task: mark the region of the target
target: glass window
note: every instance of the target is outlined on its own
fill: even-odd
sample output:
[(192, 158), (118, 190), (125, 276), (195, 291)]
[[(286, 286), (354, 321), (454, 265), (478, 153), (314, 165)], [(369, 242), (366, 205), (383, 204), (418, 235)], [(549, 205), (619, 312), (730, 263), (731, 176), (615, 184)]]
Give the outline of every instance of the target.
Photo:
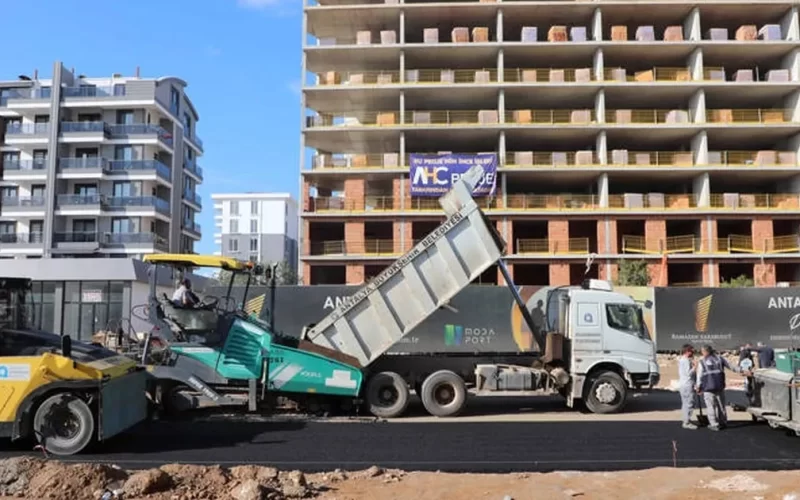
[(250, 233), (258, 233), (258, 220), (254, 219), (250, 221)]
[(135, 123), (135, 114), (133, 110), (117, 110), (117, 124), (124, 125), (130, 125)]
[(642, 317), (640, 309), (634, 305), (630, 304), (607, 304), (606, 309), (607, 323), (609, 327), (639, 336), (642, 336), (644, 333)]
[(229, 240), (229, 251), (232, 252), (238, 252), (239, 248), (238, 247), (238, 240), (234, 239), (230, 239), (232, 240)]
[(228, 231), (232, 234), (237, 234), (239, 231), (239, 226), (238, 222), (240, 221), (234, 219), (229, 221), (229, 227), (230, 231)]
[(256, 215), (258, 215), (259, 211), (259, 202), (257, 201), (251, 201), (251, 214)]
[(258, 250), (258, 238), (253, 236), (250, 240), (250, 251), (253, 252), (257, 252)]
[(231, 201), (230, 204), (230, 214), (233, 215), (239, 215), (239, 206), (238, 201)]

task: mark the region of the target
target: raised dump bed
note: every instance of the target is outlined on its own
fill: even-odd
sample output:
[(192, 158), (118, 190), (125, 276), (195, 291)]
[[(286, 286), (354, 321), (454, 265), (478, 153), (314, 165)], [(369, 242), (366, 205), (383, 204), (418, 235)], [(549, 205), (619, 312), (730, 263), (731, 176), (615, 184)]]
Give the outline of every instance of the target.
[(479, 164), (469, 170), (439, 202), (448, 216), (447, 220), (407, 253), (396, 261), (304, 334), (304, 339), (323, 347), (337, 351), (357, 359), (361, 366), (366, 367), (452, 298), (504, 255), (507, 246), (472, 198), (472, 192), (485, 172)]

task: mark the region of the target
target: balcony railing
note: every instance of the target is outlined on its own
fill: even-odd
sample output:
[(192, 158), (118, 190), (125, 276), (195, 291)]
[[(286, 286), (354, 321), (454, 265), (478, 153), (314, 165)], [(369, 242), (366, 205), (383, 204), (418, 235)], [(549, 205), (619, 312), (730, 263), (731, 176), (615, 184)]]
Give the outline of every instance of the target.
[(687, 110), (679, 109), (666, 110), (650, 109), (616, 109), (616, 110), (606, 110), (605, 120), (607, 124), (616, 125), (643, 124), (673, 125), (686, 124), (690, 123), (689, 114)]
[(608, 209), (621, 210), (685, 210), (697, 207), (694, 195), (687, 195), (681, 194), (675, 195), (659, 193), (649, 193), (645, 194), (637, 193), (629, 193), (617, 195), (609, 195)]
[(420, 69), (406, 70), (405, 77), (405, 83), (410, 84), (487, 84), (497, 82), (498, 71), (494, 68), (485, 68), (483, 69), (460, 69), (456, 70), (448, 69)]
[(318, 81), (317, 85), (321, 86), (348, 85), (388, 85), (400, 83), (400, 72), (396, 70), (381, 70), (379, 71), (347, 72), (339, 72), (331, 71), (318, 74)]
[(587, 83), (593, 80), (593, 70), (590, 68), (549, 68), (545, 69), (525, 68), (506, 68), (503, 73), (504, 79), (504, 83), (562, 83), (566, 82), (577, 83)]
[(113, 173), (148, 171), (154, 170), (158, 176), (166, 180), (171, 180), (171, 169), (163, 163), (157, 160), (110, 160), (108, 163), (108, 170)]
[(97, 133), (106, 134), (110, 133), (110, 127), (106, 122), (100, 121), (82, 121), (78, 122), (61, 122), (61, 133)]
[(343, 241), (345, 240), (335, 241), (311, 242), (309, 256), (342, 256), (346, 255), (351, 256), (393, 256), (401, 253), (400, 249), (395, 247), (395, 242), (391, 239), (366, 239), (362, 241)]
[(385, 153), (383, 154), (350, 154), (346, 155), (340, 154), (319, 154), (314, 156), (312, 160), (313, 169), (336, 169), (359, 168), (400, 168), (399, 153)]
[(3, 163), (3, 169), (6, 171), (39, 171), (47, 169), (47, 160), (36, 159), (34, 160), (28, 160), (8, 161)]
[(202, 207), (202, 200), (200, 195), (195, 192), (183, 192), (183, 196), (186, 200), (199, 206)]
[(96, 98), (115, 97), (126, 96), (126, 87), (123, 83), (111, 86), (88, 86), (68, 87), (62, 88), (62, 96), (66, 98), (78, 97), (87, 98)]
[(0, 233), (0, 244), (7, 244), (11, 245), (16, 244), (41, 244), (43, 241), (43, 233), (39, 232), (34, 232), (30, 233)]
[(60, 206), (92, 206), (96, 205), (99, 206), (103, 200), (103, 196), (99, 194), (91, 194), (87, 195), (77, 194), (63, 194), (57, 196), (57, 204)]
[(182, 225), (183, 228), (194, 232), (199, 234), (202, 232), (201, 229), (201, 225), (191, 220), (185, 219), (184, 218)]
[(795, 121), (792, 118), (793, 110), (777, 109), (708, 109), (706, 112), (706, 122), (713, 124), (729, 123), (742, 124), (773, 124), (791, 122)]
[(155, 135), (164, 143), (171, 147), (173, 143), (173, 137), (169, 132), (159, 125), (147, 124), (114, 124), (109, 125), (110, 135), (114, 137), (124, 137), (134, 135)]
[(599, 196), (593, 195), (549, 195), (527, 194), (509, 194), (506, 201), (507, 210), (514, 211), (581, 211), (596, 210), (600, 208), (600, 201)]
[(16, 196), (12, 197), (4, 196), (0, 200), (0, 208), (5, 207), (18, 207), (22, 208), (29, 207), (45, 207), (45, 196)]
[(619, 67), (615, 68), (604, 68), (604, 80), (610, 82), (635, 82), (639, 83), (658, 82), (686, 82), (692, 80), (691, 71), (685, 67), (657, 67), (640, 71), (636, 71), (630, 74), (626, 68)]
[(797, 152), (792, 151), (761, 150), (763, 151), (708, 151), (708, 164), (713, 166), (718, 165), (733, 167), (756, 167), (773, 166), (794, 167), (798, 166)]
[(505, 119), (506, 125), (551, 125), (555, 124), (562, 125), (587, 125), (594, 122), (594, 111), (590, 109), (578, 109), (574, 110), (560, 109), (553, 110), (541, 109), (517, 109), (505, 111)]
[(425, 127), (436, 126), (468, 126), (473, 125), (490, 126), (499, 124), (498, 110), (488, 109), (486, 110), (453, 110), (449, 111), (441, 110), (437, 110), (431, 111), (427, 110), (421, 111), (407, 110), (405, 113), (405, 120), (404, 125)]
[(152, 244), (159, 247), (166, 247), (168, 243), (167, 239), (159, 235), (152, 233), (104, 233), (101, 238), (101, 242), (111, 245), (131, 245)]
[(618, 150), (613, 150), (609, 152), (609, 165), (616, 166), (646, 167), (648, 166), (671, 167), (690, 167), (694, 166), (694, 154), (690, 151), (678, 152), (680, 151), (640, 151)]
[(323, 113), (313, 116), (306, 116), (306, 125), (308, 128), (329, 127), (347, 127), (345, 128), (366, 127), (395, 126), (399, 125), (399, 112), (391, 111), (383, 112), (363, 112)]
[(715, 193), (710, 195), (710, 208), (714, 209), (729, 210), (774, 210), (778, 211), (791, 210), (800, 210), (800, 195), (796, 194), (754, 194), (732, 193), (723, 194)]
[(49, 123), (12, 123), (7, 126), (6, 131), (6, 136), (33, 135), (45, 135), (49, 133), (50, 127)]
[(99, 243), (99, 235), (97, 231), (83, 231), (79, 232), (58, 232), (54, 234), (54, 242), (59, 243)]
[(185, 161), (183, 165), (185, 169), (193, 173), (197, 176), (201, 178), (203, 178), (203, 169), (195, 162), (191, 162)]
[(539, 152), (527, 151), (507, 152), (505, 167), (548, 167), (597, 166), (601, 164), (595, 156), (595, 152), (588, 150), (577, 152)]
[(576, 238), (554, 239), (543, 238), (541, 239), (517, 239), (516, 244), (516, 254), (521, 255), (549, 255), (588, 254), (590, 249), (589, 242), (589, 238)]
[(766, 238), (756, 241), (750, 235), (732, 235), (722, 238), (711, 239), (688, 235), (672, 236), (664, 238), (646, 238), (645, 236), (625, 235), (622, 238), (622, 253), (653, 254), (670, 254), (685, 253), (708, 254), (759, 254), (800, 253), (800, 235), (791, 235)]
[[(362, 199), (346, 199), (342, 197), (318, 197), (310, 198), (310, 212), (322, 213), (327, 212), (376, 212), (407, 211), (430, 211), (441, 212), (441, 207), (438, 202), (438, 198), (432, 197), (416, 198), (406, 197), (404, 208), (400, 207), (401, 199), (390, 196), (367, 196)], [(495, 198), (488, 198), (478, 197), (475, 202), (484, 209), (499, 209), (499, 200)]]
[(149, 208), (155, 208), (156, 211), (167, 214), (170, 214), (170, 203), (167, 201), (155, 196), (112, 196), (105, 199), (105, 205), (110, 210), (122, 210), (130, 208), (138, 208), (142, 207)]
[(100, 157), (80, 157), (76, 158), (59, 158), (58, 163), (61, 170), (74, 169), (106, 169), (108, 165), (108, 161), (104, 158)]

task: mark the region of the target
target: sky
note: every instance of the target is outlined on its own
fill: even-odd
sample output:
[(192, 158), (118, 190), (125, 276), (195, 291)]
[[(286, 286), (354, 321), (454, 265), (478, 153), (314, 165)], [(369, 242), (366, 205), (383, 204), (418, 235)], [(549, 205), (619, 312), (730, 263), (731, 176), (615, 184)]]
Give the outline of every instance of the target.
[(210, 196), (211, 192), (288, 192), (297, 198), (299, 189), (299, 170), (302, 1), (294, 0), (0, 0), (4, 22), (3, 37), (7, 42), (0, 58), (0, 80), (11, 80), (22, 74), (32, 75), (37, 68), (41, 79), (52, 77), (53, 62), (60, 60), (65, 66), (89, 77), (110, 76), (115, 73), (133, 76), (138, 65), (142, 77), (176, 76), (188, 82), (187, 92), (200, 116), (196, 131), (204, 143), (205, 153), (198, 163), (204, 169), (204, 183), (197, 188), (203, 202), (203, 211), (196, 220), (202, 225), (203, 239), (194, 247), (197, 253), (213, 253), (213, 206)]

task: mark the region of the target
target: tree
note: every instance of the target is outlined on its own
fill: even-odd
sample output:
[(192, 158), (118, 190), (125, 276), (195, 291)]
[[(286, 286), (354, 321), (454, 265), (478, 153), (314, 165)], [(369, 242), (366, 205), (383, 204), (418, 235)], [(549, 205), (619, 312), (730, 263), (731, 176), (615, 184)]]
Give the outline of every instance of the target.
[[(275, 271), (277, 285), (296, 285), (300, 282), (297, 273), (287, 261), (278, 262)], [(251, 286), (258, 285), (267, 285), (269, 282), (269, 273), (271, 268), (269, 264), (262, 264), (265, 271), (265, 275), (257, 276), (253, 276), (251, 282)], [(215, 274), (214, 279), (222, 285), (227, 286), (231, 276), (231, 272), (224, 270), (220, 270)], [(234, 281), (234, 286), (245, 286), (247, 278), (245, 274), (238, 274)]]
[(720, 281), (720, 288), (739, 288), (754, 287), (754, 280), (745, 275), (739, 275), (738, 277), (732, 278), (726, 281)]
[(617, 286), (649, 286), (650, 282), (650, 277), (646, 260), (633, 260), (626, 259), (618, 261), (618, 273)]

